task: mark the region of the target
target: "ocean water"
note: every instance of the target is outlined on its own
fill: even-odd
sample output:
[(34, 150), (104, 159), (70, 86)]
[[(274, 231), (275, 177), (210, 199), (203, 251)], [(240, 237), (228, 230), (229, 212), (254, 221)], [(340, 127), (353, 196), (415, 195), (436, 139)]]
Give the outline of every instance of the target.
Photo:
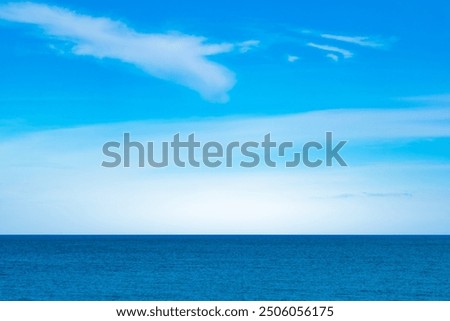
[(0, 236), (0, 300), (450, 300), (450, 236)]

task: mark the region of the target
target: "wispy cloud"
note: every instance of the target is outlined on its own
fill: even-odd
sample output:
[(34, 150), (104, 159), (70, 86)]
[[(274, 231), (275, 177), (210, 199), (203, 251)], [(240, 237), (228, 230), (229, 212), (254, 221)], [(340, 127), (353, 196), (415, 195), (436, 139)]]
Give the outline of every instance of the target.
[(375, 192), (377, 193), (369, 192), (365, 192), (364, 195), (368, 197), (412, 197), (413, 195), (412, 193), (406, 192)]
[(325, 56), (329, 58), (332, 60), (337, 62), (339, 60), (339, 56), (338, 56), (335, 54), (330, 53)]
[(450, 94), (437, 94), (433, 95), (418, 96), (408, 97), (401, 97), (400, 100), (411, 102), (419, 103), (423, 105), (424, 104), (432, 106), (438, 106), (436, 105), (445, 106), (449, 106), (450, 104)]
[[(340, 57), (346, 58), (350, 58), (354, 56), (354, 52), (353, 49), (357, 50), (356, 46), (365, 47), (371, 49), (387, 49), (396, 38), (385, 38), (369, 36), (360, 36), (342, 35), (331, 33), (327, 33), (315, 30), (307, 29), (293, 30), (296, 33), (301, 35), (301, 37), (309, 38), (311, 40), (305, 45), (330, 52), (325, 56), (334, 61), (339, 61)], [(345, 47), (353, 45), (351, 51), (346, 48), (342, 48), (345, 44)], [(325, 44), (318, 44), (317, 41), (326, 41), (328, 42)]]
[(292, 62), (290, 63), (296, 62), (299, 58), (298, 56), (292, 55), (288, 55), (287, 58), (288, 62)]
[(379, 198), (387, 197), (391, 198), (395, 198), (400, 197), (398, 198), (409, 197), (413, 197), (413, 194), (408, 192), (364, 192), (360, 193), (343, 193), (330, 196), (319, 197), (325, 199), (340, 199), (361, 198), (370, 198), (374, 197)]
[(243, 53), (245, 53), (259, 46), (260, 45), (260, 41), (258, 40), (248, 40), (236, 44), (236, 47), (238, 47), (240, 52)]
[[(76, 55), (115, 59), (123, 62), (132, 64), (153, 76), (162, 79), (169, 80), (199, 92), (205, 99), (218, 102), (225, 102), (228, 98), (227, 92), (235, 85), (235, 78), (233, 73), (225, 67), (208, 59), (210, 56), (232, 51), (237, 46), (229, 43), (222, 43), (208, 44), (206, 38), (182, 34), (153, 34), (136, 32), (123, 23), (106, 18), (100, 18), (82, 15), (63, 8), (26, 2), (27, 3), (12, 3), (0, 6), (0, 19), (9, 21), (34, 25), (40, 27), (48, 38), (69, 42), (73, 44), (72, 53)], [(239, 43), (240, 51), (245, 52), (259, 43), (255, 40)]]
[[(337, 47), (328, 45), (323, 45), (310, 42), (306, 44), (308, 45), (307, 46), (315, 48), (324, 51), (337, 53), (341, 55), (345, 58), (350, 58), (354, 55), (353, 54), (351, 51)], [(330, 58), (332, 57), (326, 56)]]
[(194, 131), (199, 142), (260, 141), (264, 134), (271, 132), (277, 141), (307, 142), (307, 138), (320, 139), (326, 130), (335, 131), (337, 139), (348, 139), (350, 151), (365, 154), (367, 145), (378, 139), (380, 143), (407, 138), (450, 137), (450, 108), (426, 108), (421, 109), (371, 110), (328, 110), (286, 116), (227, 118), (166, 122), (152, 121), (98, 125), (30, 133), (8, 138), (0, 135), (0, 233), (167, 233), (171, 234), (184, 233), (288, 233), (292, 234), (313, 233), (375, 234), (396, 233), (450, 233), (450, 218), (448, 211), (450, 187), (445, 179), (450, 173), (450, 167), (446, 162), (418, 164), (392, 159), (378, 161), (372, 157), (369, 163), (356, 164), (358, 155), (348, 155), (349, 168), (299, 169), (278, 168), (274, 169), (257, 168), (250, 170), (235, 168), (224, 169), (188, 168), (147, 169), (129, 168), (105, 169), (98, 165), (102, 163), (101, 146), (108, 141), (119, 141), (124, 132), (132, 131), (132, 138), (137, 141), (165, 141), (179, 132), (183, 138)]
[(329, 34), (321, 34), (320, 36), (323, 38), (333, 40), (349, 43), (354, 44), (365, 47), (378, 48), (385, 46), (385, 43), (381, 42), (380, 40), (376, 40), (366, 36), (348, 36)]

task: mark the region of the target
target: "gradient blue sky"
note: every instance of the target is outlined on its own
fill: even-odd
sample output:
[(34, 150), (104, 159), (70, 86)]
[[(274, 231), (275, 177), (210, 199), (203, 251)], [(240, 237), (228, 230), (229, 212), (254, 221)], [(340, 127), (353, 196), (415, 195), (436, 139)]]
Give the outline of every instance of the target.
[[(209, 3), (202, 1), (183, 2), (103, 1), (0, 2), (0, 142), (1, 160), (0, 207), (1, 233), (450, 233), (449, 195), (450, 159), (450, 2), (442, 1), (382, 1), (363, 3), (359, 1), (233, 1)], [(302, 141), (305, 137), (319, 139), (331, 129), (337, 138), (349, 140), (345, 156), (350, 165), (348, 169), (296, 170), (259, 168), (249, 172), (238, 169), (214, 172), (171, 169), (157, 172), (145, 170), (129, 171), (100, 169), (102, 143), (119, 138), (125, 130), (146, 141), (181, 133), (198, 132), (205, 140), (256, 139), (269, 131), (280, 139)]]

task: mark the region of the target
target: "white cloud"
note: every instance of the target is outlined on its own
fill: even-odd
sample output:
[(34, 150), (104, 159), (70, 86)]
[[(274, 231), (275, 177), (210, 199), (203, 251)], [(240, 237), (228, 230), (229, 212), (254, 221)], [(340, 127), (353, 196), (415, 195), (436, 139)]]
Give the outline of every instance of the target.
[(260, 41), (258, 40), (248, 40), (236, 44), (236, 47), (238, 47), (240, 52), (242, 53), (246, 53), (252, 49), (259, 46), (260, 45)]
[(420, 103), (421, 105), (426, 104), (426, 105), (435, 106), (439, 105), (442, 106), (446, 106), (450, 105), (450, 94), (437, 94), (435, 95), (418, 96), (408, 97), (403, 97), (399, 99), (401, 100), (411, 102)]
[(365, 47), (378, 48), (383, 47), (385, 44), (380, 41), (375, 40), (365, 36), (347, 36), (328, 34), (323, 34), (319, 35), (323, 38), (328, 39), (344, 42), (359, 45)]
[(294, 30), (294, 32), (301, 34), (302, 38), (315, 39), (305, 45), (329, 52), (326, 56), (334, 61), (338, 61), (341, 55), (344, 58), (350, 58), (354, 55), (353, 51), (336, 46), (327, 44), (317, 44), (315, 41), (326, 39), (327, 40), (337, 42), (341, 42), (341, 45), (355, 45), (375, 49), (387, 49), (389, 45), (396, 39), (392, 37), (388, 39), (378, 37), (366, 36), (347, 36), (328, 33), (323, 33), (316, 30), (303, 29), (299, 30)]
[[(63, 8), (26, 2), (28, 3), (13, 3), (0, 6), (0, 19), (15, 22), (35, 25), (43, 29), (46, 35), (51, 38), (69, 42), (74, 44), (72, 50), (73, 54), (91, 56), (98, 58), (109, 58), (132, 64), (153, 76), (178, 83), (198, 92), (206, 99), (212, 101), (225, 102), (228, 98), (227, 92), (235, 85), (235, 78), (232, 72), (223, 66), (208, 59), (209, 56), (228, 52), (234, 49), (234, 45), (229, 43), (207, 44), (206, 38), (181, 34), (156, 34), (138, 33), (119, 21), (115, 21), (107, 18), (99, 18), (81, 15)], [(247, 50), (256, 45), (256, 41), (251, 41), (241, 46), (241, 50)]]
[(339, 62), (339, 56), (338, 56), (335, 54), (329, 53), (331, 54), (327, 54), (326, 57), (330, 58), (332, 60), (337, 62), (338, 60)]
[(449, 164), (428, 162), (417, 164), (391, 159), (385, 162), (371, 159), (369, 165), (355, 164), (355, 157), (347, 158), (344, 150), (343, 155), (349, 163), (349, 167), (287, 169), (283, 168), (227, 169), (184, 168), (180, 169), (125, 168), (107, 169), (100, 167), (102, 159), (101, 147), (106, 141), (120, 140), (124, 132), (130, 132), (133, 139), (142, 142), (167, 140), (179, 131), (183, 138), (193, 131), (200, 142), (260, 141), (269, 131), (278, 142), (285, 141), (304, 142), (310, 139), (321, 140), (326, 130), (333, 131), (336, 139), (349, 139), (348, 147), (362, 154), (371, 152), (370, 145), (375, 141), (401, 143), (402, 139), (450, 137), (450, 108), (422, 108), (418, 109), (398, 109), (328, 110), (281, 116), (177, 122), (142, 122), (99, 125), (31, 133), (9, 138), (0, 137), (0, 233), (277, 233), (379, 233), (450, 233), (450, 217), (448, 213), (450, 187), (447, 180), (450, 170)]
[(311, 43), (307, 43), (307, 47), (308, 46), (325, 51), (332, 52), (334, 52), (340, 54), (345, 58), (350, 58), (354, 55), (353, 54), (351, 51), (337, 47), (328, 45), (322, 45), (310, 42)]
[(297, 61), (299, 58), (298, 56), (292, 55), (288, 55), (287, 60), (292, 63)]

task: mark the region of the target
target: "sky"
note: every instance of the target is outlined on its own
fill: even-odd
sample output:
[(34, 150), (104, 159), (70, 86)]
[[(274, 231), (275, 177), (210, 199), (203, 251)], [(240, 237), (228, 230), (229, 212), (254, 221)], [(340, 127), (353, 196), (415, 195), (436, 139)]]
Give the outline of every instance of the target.
[[(0, 2), (0, 234), (21, 234), (192, 234), (450, 234), (450, 228), (450, 60), (450, 3), (446, 1), (380, 1), (364, 4), (357, 1), (230, 1), (205, 5), (204, 1), (166, 1), (156, 3), (133, 1), (82, 1), (20, 2)], [(250, 169), (234, 168), (103, 168), (102, 145), (109, 141), (119, 141), (125, 131), (141, 142), (169, 140), (176, 132), (185, 137), (194, 132), (202, 142), (261, 141), (268, 132), (279, 142), (291, 141), (299, 145), (310, 140), (323, 141), (327, 131), (332, 131), (335, 139), (348, 141), (342, 151), (348, 167), (294, 168), (260, 166)]]

